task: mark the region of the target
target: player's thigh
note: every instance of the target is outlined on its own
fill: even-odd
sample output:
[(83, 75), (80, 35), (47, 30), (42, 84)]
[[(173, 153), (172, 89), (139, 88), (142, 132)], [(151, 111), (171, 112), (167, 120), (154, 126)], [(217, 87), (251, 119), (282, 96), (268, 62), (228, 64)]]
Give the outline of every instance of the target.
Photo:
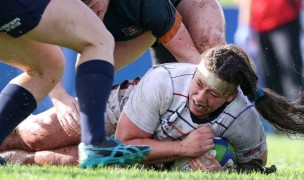
[(151, 47), (156, 40), (156, 39), (150, 31), (146, 32), (139, 36), (131, 40), (125, 41), (116, 42), (115, 45), (114, 55), (115, 65), (115, 69), (116, 71), (138, 59), (141, 55), (143, 55), (145, 51)]
[(53, 74), (57, 74), (60, 76), (64, 68), (65, 63), (63, 54), (58, 46), (41, 43), (30, 40), (22, 37), (18, 38), (14, 38), (6, 34), (0, 34), (0, 60), (4, 62), (12, 65), (21, 69), (25, 71), (39, 72), (48, 73), (49, 75)]
[(29, 148), (33, 150), (37, 150), (50, 149), (64, 147), (78, 144), (80, 140), (80, 136), (75, 134), (71, 136), (67, 135), (58, 121), (56, 111), (54, 107), (50, 109), (37, 115), (31, 116), (21, 123), (18, 127), (18, 131), (21, 137)]
[(225, 20), (224, 16), (223, 11), (218, 1), (219, 0), (182, 0), (177, 7), (177, 9), (183, 17), (183, 22), (188, 30), (196, 46), (201, 53), (207, 48), (211, 47), (215, 45), (225, 43)]
[(49, 43), (73, 49), (80, 53), (90, 45), (96, 45), (102, 47), (96, 56), (100, 57), (104, 57), (106, 59), (110, 59), (105, 56), (113, 56), (114, 42), (113, 38), (111, 34), (106, 28), (103, 23), (85, 4), (80, 1), (76, 0), (51, 0), (44, 12), (40, 22), (39, 22), (38, 26), (28, 33), (25, 36), (41, 42)]

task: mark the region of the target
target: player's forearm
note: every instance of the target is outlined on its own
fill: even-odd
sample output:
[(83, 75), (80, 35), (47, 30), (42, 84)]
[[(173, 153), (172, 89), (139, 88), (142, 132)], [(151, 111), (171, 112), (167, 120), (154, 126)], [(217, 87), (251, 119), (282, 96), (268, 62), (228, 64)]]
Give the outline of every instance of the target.
[(58, 101), (60, 101), (63, 97), (64, 96), (67, 94), (65, 90), (62, 85), (61, 81), (59, 82), (58, 82), (54, 88), (53, 88), (51, 92), (50, 90), (49, 96), (53, 104), (54, 104)]
[(188, 31), (184, 25), (182, 23), (181, 25), (174, 37), (171, 40), (164, 44), (168, 50), (172, 53), (177, 60), (177, 61), (187, 63), (198, 64), (200, 61), (200, 54), (195, 45)]

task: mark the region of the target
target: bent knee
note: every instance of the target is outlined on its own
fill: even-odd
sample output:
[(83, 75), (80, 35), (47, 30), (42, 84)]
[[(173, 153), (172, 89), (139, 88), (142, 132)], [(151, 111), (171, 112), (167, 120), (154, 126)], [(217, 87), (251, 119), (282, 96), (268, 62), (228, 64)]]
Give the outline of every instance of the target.
[(25, 71), (29, 76), (34, 77), (39, 77), (45, 79), (53, 79), (57, 80), (60, 79), (64, 71), (65, 65), (65, 60), (63, 56), (59, 55), (56, 55), (52, 56), (48, 56), (48, 58), (40, 61), (39, 63), (33, 65), (26, 68)]
[(94, 53), (95, 49), (98, 50), (102, 51), (107, 49), (109, 51), (113, 54), (114, 53), (115, 41), (113, 35), (108, 31), (97, 31), (99, 32), (94, 32), (94, 34), (91, 34), (87, 36), (82, 37), (82, 38), (77, 44), (75, 48), (76, 51), (81, 54), (87, 50), (87, 49), (91, 49), (91, 52)]

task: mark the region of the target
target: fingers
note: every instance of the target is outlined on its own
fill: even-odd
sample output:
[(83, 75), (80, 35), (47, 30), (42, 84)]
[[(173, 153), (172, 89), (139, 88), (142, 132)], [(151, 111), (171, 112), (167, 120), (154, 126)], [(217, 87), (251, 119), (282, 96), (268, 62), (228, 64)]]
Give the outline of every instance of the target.
[(209, 126), (209, 124), (206, 124), (202, 126), (197, 129), (198, 132), (204, 134), (212, 134), (213, 137), (213, 131)]
[(71, 136), (77, 134), (75, 135), (79, 135), (80, 133), (80, 119), (79, 106), (77, 101), (75, 99), (75, 101), (71, 107), (65, 109), (65, 111), (61, 112), (58, 111), (57, 113), (60, 123), (67, 134), (67, 135)]
[(70, 121), (72, 122), (71, 124), (74, 130), (75, 129), (78, 131), (80, 128), (80, 112), (79, 114), (80, 110), (79, 105), (77, 101), (73, 104), (74, 106), (74, 110), (72, 110), (72, 115), (71, 113), (72, 119), (74, 121)]
[(184, 152), (181, 154), (190, 157), (195, 157), (201, 155), (210, 150), (214, 147), (214, 143), (213, 138), (214, 140), (214, 135), (212, 129), (207, 125), (205, 125), (189, 133), (187, 137), (181, 141), (182, 143), (182, 148), (181, 152)]
[(196, 129), (195, 132), (196, 133), (198, 134), (203, 141), (207, 140), (212, 141), (213, 144), (214, 135), (213, 130), (210, 128), (208, 124), (204, 125), (203, 126)]
[(66, 124), (68, 132), (69, 132), (69, 135), (78, 134), (80, 134), (80, 128), (79, 119), (78, 121), (79, 117), (78, 119), (74, 119), (76, 118), (72, 116), (67, 116), (66, 119), (65, 123), (66, 122), (67, 122)]
[(74, 121), (72, 122), (76, 123), (72, 126), (73, 128), (76, 132), (76, 134), (80, 134), (80, 112), (79, 114), (80, 110), (80, 109), (78, 101), (74, 100), (76, 101), (74, 104), (74, 108), (76, 109), (72, 112), (75, 112), (71, 114), (73, 114), (73, 119)]
[(215, 158), (213, 155), (207, 153), (203, 156), (194, 158), (189, 161), (189, 163), (190, 167), (194, 170), (199, 170), (205, 172), (217, 172), (223, 170), (223, 169), (219, 163)]
[(69, 119), (72, 119), (69, 117), (62, 117), (57, 119), (59, 120), (59, 121), (63, 129), (68, 136), (72, 136), (74, 134), (74, 130), (69, 123)]
[(189, 162), (190, 167), (194, 170), (198, 170), (201, 171), (206, 172), (210, 171), (208, 169), (208, 164), (210, 164), (210, 162), (205, 162), (203, 161), (198, 157), (191, 159)]

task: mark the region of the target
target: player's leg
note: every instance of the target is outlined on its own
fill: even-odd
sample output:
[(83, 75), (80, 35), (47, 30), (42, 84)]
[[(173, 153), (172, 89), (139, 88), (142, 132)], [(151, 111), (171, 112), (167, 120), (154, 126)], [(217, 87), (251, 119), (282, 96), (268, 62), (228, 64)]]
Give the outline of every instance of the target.
[[(58, 120), (56, 111), (57, 110), (53, 107), (39, 114), (30, 116), (18, 125), (10, 134), (5, 140), (0, 147), (0, 151), (5, 151), (15, 149), (19, 149), (29, 151), (36, 151), (50, 149), (55, 149), (64, 147), (77, 145), (80, 141), (80, 136), (76, 133), (72, 135), (68, 135), (64, 130)], [(109, 136), (114, 135), (118, 119), (121, 113), (123, 107), (127, 101), (132, 90), (140, 79), (136, 79), (131, 81), (125, 81), (118, 86), (113, 87), (111, 91), (106, 110), (107, 115), (106, 122), (105, 120), (107, 135)]]
[(278, 61), (275, 53), (273, 45), (271, 41), (271, 36), (272, 32), (267, 32), (263, 33), (259, 33), (258, 35), (261, 48), (261, 55), (263, 72), (265, 75), (265, 85), (266, 87), (271, 89), (280, 94), (283, 95), (284, 92), (281, 84), (281, 80), (282, 76)]
[(303, 88), (303, 75), (302, 71), (303, 67), (302, 56), (300, 46), (300, 35), (301, 31), (300, 26), (300, 21), (298, 18), (293, 21), (289, 22), (282, 26), (276, 31), (273, 34), (271, 39), (274, 45), (274, 49), (276, 52), (276, 56), (280, 64), (282, 64), (282, 69), (281, 74), (285, 74), (282, 77), (282, 82), (283, 94), (291, 100), (294, 101), (298, 97), (300, 93)]
[(61, 53), (60, 49), (56, 46), (39, 43), (24, 38), (14, 39), (10, 36), (19, 37), (27, 32), (37, 25), (41, 16), (40, 12), (47, 3), (42, 0), (33, 4), (29, 10), (23, 6), (30, 2), (25, 0), (21, 2), (12, 0), (5, 3), (0, 6), (0, 10), (1, 14), (0, 19), (0, 60), (20, 68), (26, 72), (13, 79), (0, 93), (0, 125), (1, 129), (0, 134), (0, 143), (2, 144), (3, 141), (12, 130), (34, 110), (40, 101), (56, 84), (60, 78), (64, 68), (64, 57)]
[[(22, 164), (35, 164), (42, 165), (46, 164), (59, 165), (78, 165), (78, 160), (77, 147), (72, 145), (77, 145), (80, 140), (80, 135), (69, 136), (66, 134), (58, 121), (55, 108), (50, 109), (37, 115), (32, 115), (25, 120), (9, 135), (0, 148), (1, 150), (0, 155), (10, 163), (15, 164), (15, 163)], [(121, 115), (122, 108), (126, 103), (130, 94), (139, 81), (140, 79), (138, 78), (134, 80), (125, 81), (118, 86), (113, 87), (107, 105), (107, 111), (106, 127), (107, 135), (110, 136), (114, 134), (119, 116)]]
[[(83, 141), (87, 144), (97, 144), (105, 140), (104, 133), (104, 113), (99, 109), (104, 109), (107, 98), (112, 85), (113, 77), (113, 50), (114, 44), (112, 36), (105, 28), (102, 23), (84, 4), (79, 1), (68, 0), (64, 1), (56, 0), (52, 0), (47, 6), (37, 27), (25, 34), (23, 37), (38, 41), (55, 44), (73, 49), (81, 53), (81, 56), (79, 61), (77, 81), (78, 96), (82, 113), (82, 133)], [(32, 105), (26, 113), (29, 114), (35, 107), (35, 99), (30, 92), (22, 89), (21, 94), (18, 90), (19, 94), (30, 96), (22, 99), (31, 99), (31, 104), (26, 101), (22, 104), (28, 104)], [(142, 147), (139, 151), (145, 152), (149, 151), (149, 147)], [(33, 2), (27, 1), (26, 5), (33, 6)], [(138, 160), (135, 152), (133, 153), (136, 163)], [(143, 154), (139, 153), (139, 158), (144, 158)], [(18, 120), (25, 118), (27, 115), (18, 118)], [(109, 143), (117, 145), (114, 140)], [(7, 132), (11, 131), (8, 127)], [(15, 108), (6, 108), (10, 110)], [(103, 86), (98, 85), (103, 83)], [(11, 89), (6, 91), (12, 91)]]
[(79, 164), (78, 161), (78, 155), (77, 146), (70, 146), (72, 147), (68, 147), (50, 150), (45, 150), (34, 152), (27, 151), (18, 149), (1, 152), (0, 155), (10, 163), (13, 164), (25, 164), (46, 165), (68, 165), (75, 166)]
[[(76, 90), (80, 106), (81, 126), (81, 133), (80, 160), (83, 167), (99, 165), (105, 165), (113, 163), (124, 163), (127, 161), (133, 163), (143, 159), (150, 150), (148, 147), (138, 147), (137, 152), (128, 151), (129, 153), (117, 155), (119, 156), (106, 158), (111, 155), (114, 146), (128, 149), (115, 141), (105, 138), (104, 121), (104, 113), (107, 99), (109, 95), (112, 85), (114, 72), (113, 63), (114, 41), (113, 37), (107, 30), (104, 25), (99, 19), (88, 7), (80, 1), (68, 0), (63, 1), (59, 0), (52, 0), (47, 7), (39, 24), (35, 29), (27, 34), (27, 37), (44, 42), (57, 44), (61, 46), (67, 47), (75, 50), (81, 54), (77, 65), (76, 80)], [(98, 160), (91, 161), (90, 158), (95, 156), (87, 154), (94, 151), (98, 152), (100, 157), (102, 153), (105, 157)], [(112, 147), (101, 153), (103, 146)], [(131, 159), (123, 159), (128, 157)], [(52, 37), (51, 39), (45, 37)], [(105, 161), (109, 159), (112, 161)]]
[(10, 84), (17, 84), (30, 91), (38, 103), (41, 101), (56, 84), (60, 80), (65, 64), (64, 57), (59, 47), (54, 45), (49, 45), (42, 43), (37, 42), (24, 38), (13, 38), (5, 34), (0, 34), (0, 57), (1, 61), (21, 69), (24, 73), (10, 81)]
[[(69, 146), (77, 145), (80, 140), (80, 136), (76, 134), (70, 137), (66, 134), (58, 121), (55, 108), (50, 109), (37, 115), (33, 115), (29, 117), (20, 124), (18, 126), (6, 139), (0, 148), (0, 155), (11, 163), (34, 164), (49, 164), (58, 165), (56, 164), (74, 165), (78, 157), (77, 153), (75, 154), (74, 148)], [(107, 106), (107, 114), (106, 125), (107, 135), (110, 136), (114, 134), (119, 116), (120, 116), (122, 109), (128, 99), (130, 94), (139, 81), (139, 78), (131, 81), (125, 81), (118, 86), (116, 86), (112, 89)]]
[[(80, 1), (68, 0), (64, 1), (58, 0), (52, 0), (47, 7), (38, 26), (26, 36), (33, 39), (61, 45), (75, 50), (81, 54), (77, 64), (76, 81), (76, 89), (77, 95), (80, 105), (81, 127), (81, 141), (87, 145), (98, 145), (105, 141), (104, 124), (104, 109), (108, 95), (112, 86), (113, 78), (113, 60), (114, 42), (113, 38), (99, 19), (85, 4)], [(46, 36), (52, 36), (52, 39), (47, 39)], [(45, 31), (47, 27), (48, 31)]]
[(30, 116), (25, 120), (21, 123), (13, 130), (0, 147), (0, 151), (5, 151), (15, 149), (19, 149), (29, 151), (36, 151), (50, 149), (55, 149), (63, 147), (79, 145), (78, 144), (80, 141), (80, 136), (76, 134), (70, 136), (66, 134), (59, 122), (57, 118), (55, 107), (50, 109), (37, 115)]
[(23, 120), (35, 110), (36, 106), (40, 101), (56, 84), (59, 81), (64, 68), (64, 57), (60, 49), (56, 46), (39, 43), (23, 38), (16, 39), (4, 34), (0, 34), (0, 57), (1, 61), (8, 63), (25, 71), (24, 73), (11, 80), (7, 86), (2, 91), (0, 95), (1, 100), (0, 103), (0, 125), (1, 129), (0, 134), (0, 145), (10, 132)]
[(34, 40), (54, 44), (73, 49), (81, 54), (78, 64), (95, 59), (99, 60), (103, 60), (113, 64), (114, 39), (110, 33), (105, 27), (101, 20), (83, 3), (80, 1), (68, 0), (64, 1), (56, 0), (52, 0), (47, 6), (39, 23), (38, 26), (28, 33), (23, 35)]

